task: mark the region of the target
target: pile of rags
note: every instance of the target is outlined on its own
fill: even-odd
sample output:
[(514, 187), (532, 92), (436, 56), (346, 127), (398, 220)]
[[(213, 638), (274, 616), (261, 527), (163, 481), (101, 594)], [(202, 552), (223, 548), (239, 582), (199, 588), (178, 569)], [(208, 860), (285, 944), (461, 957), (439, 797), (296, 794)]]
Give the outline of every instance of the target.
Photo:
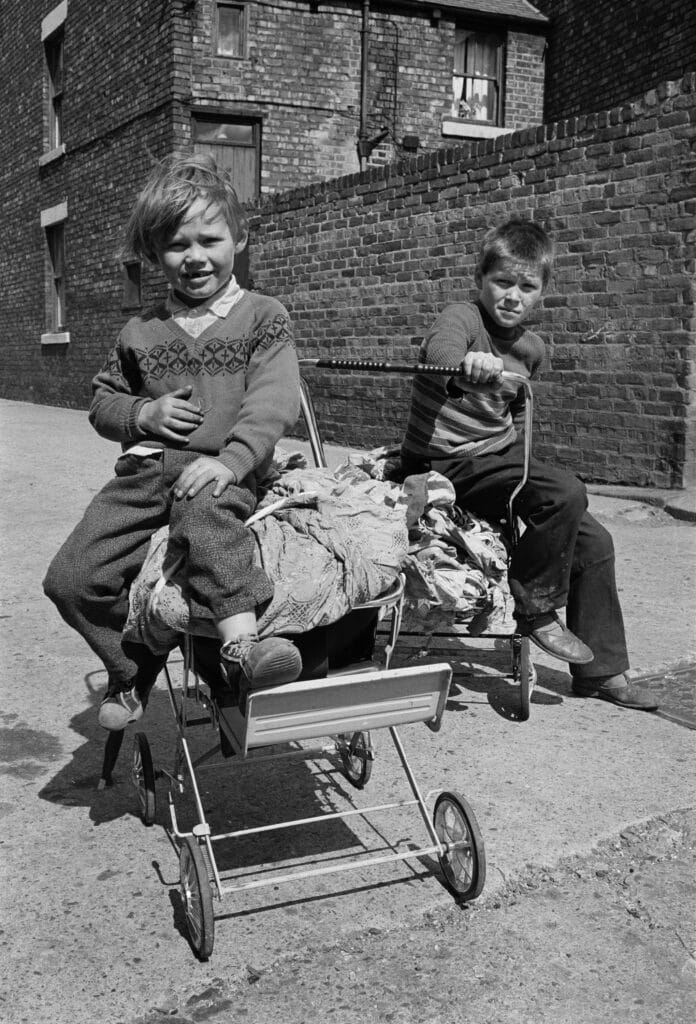
[[(506, 575), (507, 554), (500, 529), (456, 509), (453, 485), (436, 472), (401, 478), (395, 453), (385, 448), (354, 454), (336, 469), (308, 468), (304, 455), (277, 448), (275, 455), (275, 472), (255, 513), (246, 521), (256, 538), (256, 558), (274, 585), (274, 597), (258, 621), (259, 635), (295, 634), (338, 621), (353, 608), (382, 595), (402, 572), (406, 579), (403, 630), (426, 635), (459, 625), (476, 635), (510, 620), (511, 602)], [(191, 620), (182, 565), (167, 558), (168, 528), (164, 527), (153, 536), (145, 562), (131, 589), (129, 617), (124, 632), (125, 639), (146, 644), (154, 653), (165, 653), (174, 647), (182, 633), (216, 636), (212, 620)]]

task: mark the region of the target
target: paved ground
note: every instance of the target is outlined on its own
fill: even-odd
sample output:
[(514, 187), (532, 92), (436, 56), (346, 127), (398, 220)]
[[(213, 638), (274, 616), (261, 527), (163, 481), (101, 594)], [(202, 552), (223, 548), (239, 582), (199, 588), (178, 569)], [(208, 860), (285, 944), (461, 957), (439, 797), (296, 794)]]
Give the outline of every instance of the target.
[[(423, 787), (464, 791), (480, 821), (489, 865), (482, 900), (463, 911), (455, 907), (428, 864), (358, 871), (233, 898), (218, 908), (214, 957), (206, 964), (194, 960), (183, 934), (177, 859), (166, 833), (166, 802), (160, 799), (156, 826), (146, 830), (139, 820), (124, 764), (113, 790), (96, 791), (103, 739), (94, 714), (105, 681), (95, 658), (61, 622), (39, 588), (46, 565), (89, 498), (110, 475), (115, 448), (90, 433), (83, 413), (0, 401), (2, 493), (2, 652), (5, 669), (0, 729), (1, 896), (0, 1018), (10, 1024), (78, 1024), (199, 1020), (276, 1022), (279, 1005), (288, 1024), (303, 1021), (492, 1022), (691, 1021), (696, 943), (693, 909), (694, 708), (696, 525), (630, 496), (592, 495), (591, 508), (615, 535), (620, 583), (634, 670), (665, 697), (661, 715), (633, 713), (572, 696), (561, 665), (540, 657), (540, 684), (528, 723), (518, 721), (516, 688), (507, 680), (508, 654), (491, 644), (444, 641), (440, 650), (403, 649), (402, 657), (452, 661), (456, 683), (440, 734), (411, 726), (402, 731), (411, 766)], [(265, 768), (247, 784), (216, 772), (206, 777), (204, 792), (214, 828), (290, 814), (319, 814), (350, 797), (337, 775), (303, 765), (292, 776)], [(417, 825), (389, 814), (373, 829), (337, 824), (282, 846), (275, 840), (224, 852), (225, 868), (302, 856), (339, 857), (386, 834), (405, 843), (422, 841)], [(164, 694), (157, 690), (145, 723), (157, 764), (170, 765), (173, 732)], [(381, 733), (369, 799), (390, 799), (404, 778)]]

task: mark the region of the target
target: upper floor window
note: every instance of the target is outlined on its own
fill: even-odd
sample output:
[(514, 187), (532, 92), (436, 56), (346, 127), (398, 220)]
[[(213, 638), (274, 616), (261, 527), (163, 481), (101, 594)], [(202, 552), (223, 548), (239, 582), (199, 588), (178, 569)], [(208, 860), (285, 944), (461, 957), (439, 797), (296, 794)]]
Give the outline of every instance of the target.
[(64, 66), (64, 27), (67, 16), (68, 0), (64, 0), (44, 18), (41, 25), (41, 36), (44, 47), (46, 82), (46, 121), (47, 127), (46, 148), (49, 153), (60, 148), (63, 143), (63, 88)]
[(213, 52), (217, 55), (225, 57), (246, 57), (246, 5), (232, 2), (217, 2), (214, 6), (213, 43)]
[(452, 116), (489, 125), (500, 125), (502, 118), (504, 36), (493, 33), (456, 29), (455, 33)]

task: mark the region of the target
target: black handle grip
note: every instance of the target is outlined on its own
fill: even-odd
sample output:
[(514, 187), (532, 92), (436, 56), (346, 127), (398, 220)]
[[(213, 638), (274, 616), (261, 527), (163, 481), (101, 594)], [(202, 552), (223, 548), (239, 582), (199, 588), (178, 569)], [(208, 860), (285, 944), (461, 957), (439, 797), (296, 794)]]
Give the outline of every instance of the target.
[[(357, 359), (315, 358), (302, 358), (298, 361), (301, 367), (313, 367), (325, 369), (362, 371), (408, 374), (414, 375), (419, 374), (449, 376), (461, 376), (461, 366), (445, 366), (433, 364), (415, 364)], [(528, 380), (524, 376), (508, 371), (502, 371), (502, 380), (519, 385), (528, 384)], [(477, 387), (483, 388), (488, 385), (471, 385)]]

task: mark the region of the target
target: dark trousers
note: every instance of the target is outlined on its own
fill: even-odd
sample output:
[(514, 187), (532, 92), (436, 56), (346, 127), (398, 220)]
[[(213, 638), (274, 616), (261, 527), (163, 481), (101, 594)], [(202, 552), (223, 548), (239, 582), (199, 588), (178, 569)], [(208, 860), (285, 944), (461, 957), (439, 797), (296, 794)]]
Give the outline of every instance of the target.
[(199, 456), (195, 453), (167, 450), (154, 457), (123, 456), (116, 464), (115, 476), (89, 504), (84, 516), (51, 563), (44, 581), (44, 590), (66, 622), (78, 631), (105, 665), (111, 683), (122, 684), (137, 680), (139, 688), (151, 685), (166, 659), (154, 656), (145, 646), (121, 640), (128, 613), (128, 592), (145, 559), (152, 534), (168, 522), (169, 541), (165, 567), (183, 555), (187, 594), (193, 615), (206, 614), (217, 620), (264, 605), (272, 596), (273, 588), (264, 571), (255, 564), (255, 539), (243, 523), (257, 504), (253, 486), (229, 486), (218, 499), (212, 497), (211, 483), (192, 499), (174, 500), (170, 489), (187, 464)]
[[(629, 667), (622, 614), (616, 586), (614, 549), (611, 535), (587, 512), (587, 497), (584, 485), (570, 473), (532, 459), (527, 483), (515, 500), (514, 513), (526, 526), (510, 554), (509, 580), (517, 614), (528, 617), (565, 606), (567, 627), (587, 644), (594, 653), (593, 662), (572, 666), (573, 677), (586, 679), (623, 673)], [(448, 460), (433, 460), (430, 467), (450, 479), (456, 490), (458, 506), (486, 519), (496, 521), (507, 519), (508, 498), (522, 478), (524, 455), (523, 441), (519, 440), (503, 452)]]

